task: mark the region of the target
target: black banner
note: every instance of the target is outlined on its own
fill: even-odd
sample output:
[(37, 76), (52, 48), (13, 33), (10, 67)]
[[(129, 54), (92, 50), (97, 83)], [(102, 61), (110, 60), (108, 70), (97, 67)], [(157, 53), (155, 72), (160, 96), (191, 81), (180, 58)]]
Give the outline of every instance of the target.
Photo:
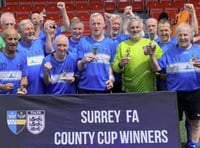
[(21, 148), (59, 148), (63, 147), (90, 148), (180, 148), (179, 124), (178, 119), (176, 99), (176, 94), (173, 92), (157, 92), (153, 93), (114, 94), (84, 95), (68, 95), (50, 96), (46, 95), (42, 96), (26, 96), (4, 95), (0, 96), (0, 145), (6, 148), (12, 148), (16, 147)]

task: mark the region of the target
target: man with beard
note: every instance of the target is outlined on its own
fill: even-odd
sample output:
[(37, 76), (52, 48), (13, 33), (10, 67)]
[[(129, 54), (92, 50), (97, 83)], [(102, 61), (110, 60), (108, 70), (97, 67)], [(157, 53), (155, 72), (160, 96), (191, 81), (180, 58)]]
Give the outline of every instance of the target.
[(44, 89), (43, 84), (39, 76), (40, 70), (40, 66), (44, 57), (44, 45), (40, 39), (35, 39), (35, 34), (33, 25), (31, 21), (32, 20), (26, 19), (25, 20), (21, 20), (19, 24), (18, 25), (18, 30), (21, 36), (21, 39), (19, 43), (18, 42), (17, 50), (21, 53), (25, 54), (27, 57), (27, 62), (29, 75), (28, 78), (29, 84), (27, 90), (28, 88), (28, 94), (42, 94), (44, 93)]
[(147, 46), (151, 48), (155, 48), (156, 50), (156, 56), (157, 58), (161, 57), (162, 53), (162, 51), (159, 46), (155, 42), (148, 39), (142, 37), (143, 25), (143, 21), (139, 18), (130, 19), (128, 23), (128, 29), (127, 27), (130, 37), (131, 38), (127, 40), (120, 43), (117, 49), (117, 51), (113, 64), (113, 70), (118, 73), (122, 73), (122, 90), (125, 92), (144, 92), (155, 91), (156, 89), (156, 82), (155, 75), (152, 71), (149, 62), (151, 61), (150, 60), (149, 56), (146, 56), (146, 50)]
[(16, 52), (18, 41), (18, 32), (13, 28), (7, 28), (2, 32), (2, 36), (5, 42), (5, 47), (4, 47), (2, 52), (0, 52), (0, 94), (16, 94), (19, 88), (20, 88), (20, 93), (23, 94), (27, 94), (27, 90), (26, 88), (28, 84), (27, 79), (28, 72), (27, 71), (27, 61), (25, 56), (24, 55), (17, 52)]

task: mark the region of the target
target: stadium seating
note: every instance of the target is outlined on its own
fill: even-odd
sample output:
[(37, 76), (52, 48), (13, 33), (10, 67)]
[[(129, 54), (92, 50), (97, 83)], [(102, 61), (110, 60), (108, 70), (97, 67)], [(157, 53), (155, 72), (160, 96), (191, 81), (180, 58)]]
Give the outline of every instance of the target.
[(130, 5), (130, 0), (117, 0), (116, 6), (119, 13), (122, 13), (123, 12), (125, 7)]
[(43, 5), (43, 7), (47, 5), (47, 2), (44, 0), (34, 0), (36, 1), (33, 0), (32, 2), (33, 6), (42, 5)]
[(17, 0), (6, 0), (6, 5), (8, 6), (12, 5), (17, 6), (19, 6), (19, 1)]
[[(84, 23), (86, 28), (87, 28), (84, 32), (89, 33), (88, 23), (90, 14), (94, 12), (98, 12), (102, 13), (106, 12), (115, 13), (123, 13), (125, 7), (129, 5), (131, 5), (133, 9), (133, 12), (144, 13), (148, 12), (146, 13), (151, 17), (159, 18), (158, 17), (162, 11), (163, 13), (163, 11), (167, 12), (170, 18), (174, 18), (176, 13), (180, 11), (183, 7), (185, 2), (193, 3), (195, 7), (197, 15), (197, 18), (200, 18), (200, 1), (194, 0), (61, 0), (66, 3), (66, 8), (68, 15), (70, 19), (74, 17), (75, 16), (79, 17)], [(61, 22), (60, 15), (59, 11), (56, 5), (59, 0), (6, 0), (6, 6), (0, 8), (0, 14), (7, 11), (13, 12), (15, 14), (17, 22), (18, 22), (22, 19), (27, 18), (27, 16), (29, 16), (31, 12), (35, 11), (39, 11), (40, 13), (45, 7), (47, 14), (46, 20), (47, 19), (54, 19), (57, 21)], [(200, 23), (200, 19), (198, 19), (199, 21)]]
[(96, 12), (102, 13), (102, 15), (104, 11), (104, 7), (101, 1), (101, 3), (96, 2), (98, 3), (90, 3), (89, 7), (90, 5), (90, 11), (91, 13)]
[(133, 11), (134, 12), (143, 12), (144, 10), (144, 5), (145, 1), (143, 0), (132, 0), (130, 3), (131, 7), (132, 5)]
[(104, 11), (107, 12), (114, 13), (116, 9), (116, 5), (115, 0), (104, 0)]

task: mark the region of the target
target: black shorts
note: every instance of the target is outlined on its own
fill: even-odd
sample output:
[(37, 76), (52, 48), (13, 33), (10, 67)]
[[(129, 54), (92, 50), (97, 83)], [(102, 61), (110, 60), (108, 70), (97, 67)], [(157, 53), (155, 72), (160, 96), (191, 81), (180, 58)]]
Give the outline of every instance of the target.
[(200, 90), (194, 90), (196, 91), (187, 92), (179, 91), (177, 92), (178, 106), (179, 116), (179, 120), (182, 120), (183, 114), (183, 112), (185, 112), (189, 119), (192, 120), (196, 120), (200, 119)]

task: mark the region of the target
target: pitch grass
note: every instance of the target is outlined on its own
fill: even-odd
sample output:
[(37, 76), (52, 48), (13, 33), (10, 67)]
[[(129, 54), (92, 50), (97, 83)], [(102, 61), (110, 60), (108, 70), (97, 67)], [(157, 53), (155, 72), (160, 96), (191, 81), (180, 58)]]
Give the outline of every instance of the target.
[(180, 121), (179, 124), (180, 131), (180, 135), (182, 146), (182, 148), (186, 148), (184, 146), (187, 140), (186, 135), (185, 125), (185, 121), (183, 120), (184, 121)]

